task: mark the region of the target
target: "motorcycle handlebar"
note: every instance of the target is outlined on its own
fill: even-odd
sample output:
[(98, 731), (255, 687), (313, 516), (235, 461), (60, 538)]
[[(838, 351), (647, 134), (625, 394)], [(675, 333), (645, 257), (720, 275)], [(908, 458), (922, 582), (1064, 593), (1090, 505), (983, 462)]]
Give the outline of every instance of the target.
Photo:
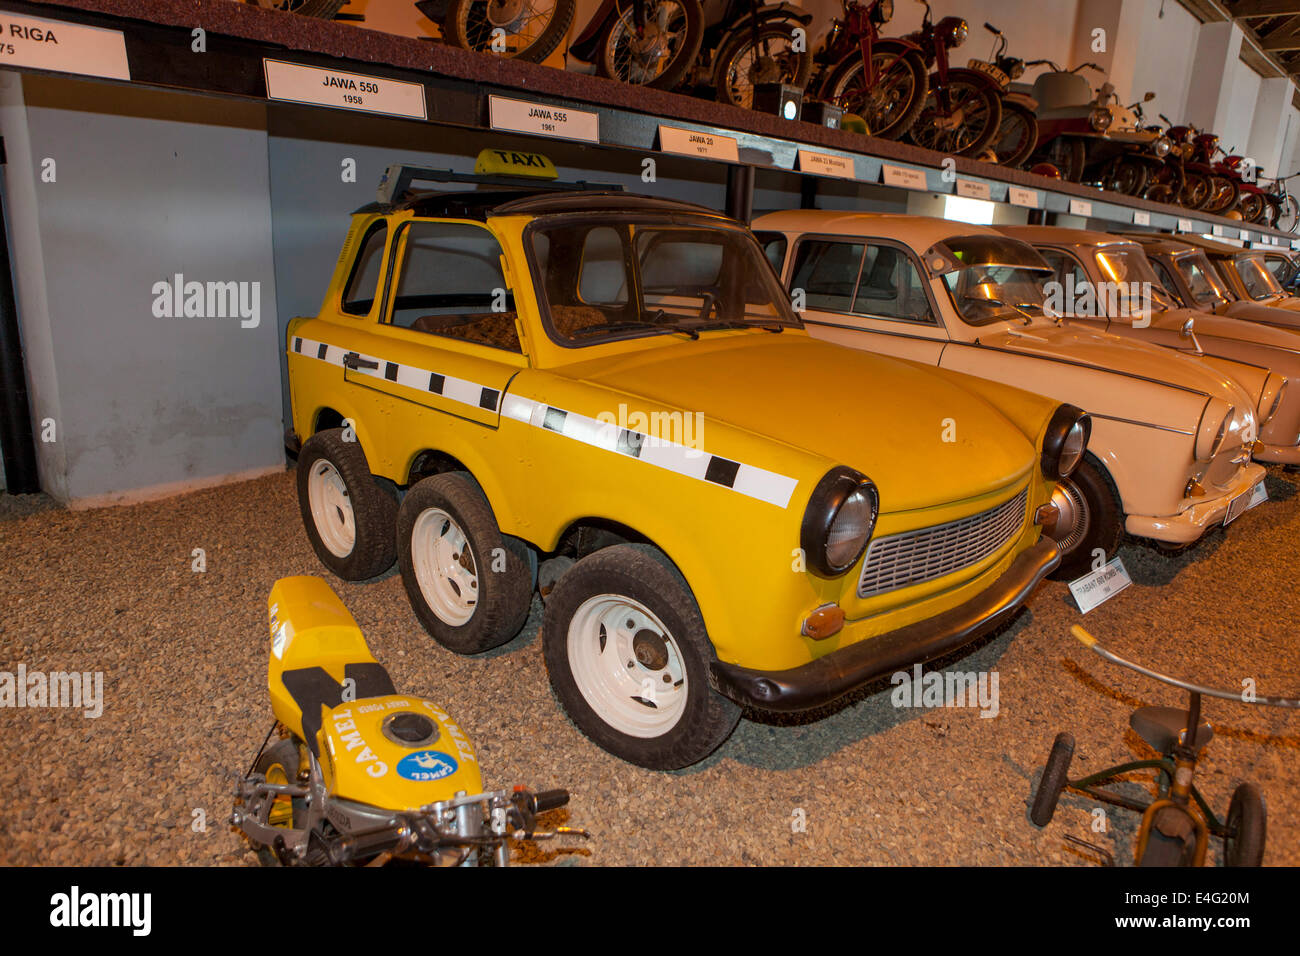
[(540, 791), (533, 794), (533, 812), (540, 813), (561, 808), (567, 805), (570, 799), (569, 791), (563, 789), (555, 789), (551, 790)]

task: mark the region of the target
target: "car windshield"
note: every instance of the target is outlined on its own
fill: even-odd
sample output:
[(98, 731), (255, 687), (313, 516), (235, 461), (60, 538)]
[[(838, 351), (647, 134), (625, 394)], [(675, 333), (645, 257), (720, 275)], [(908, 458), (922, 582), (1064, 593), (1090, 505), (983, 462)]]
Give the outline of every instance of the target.
[(1235, 267), (1249, 296), (1254, 300), (1261, 300), (1285, 294), (1274, 276), (1265, 265), (1262, 256), (1241, 256), (1234, 260)]
[(1174, 262), (1176, 268), (1195, 302), (1200, 305), (1213, 306), (1231, 301), (1232, 297), (1202, 251), (1177, 257)]
[(962, 320), (970, 325), (979, 326), (1002, 320), (1029, 320), (1043, 314), (1044, 292), (1043, 283), (1051, 274), (1051, 268), (1031, 246), (1015, 240), (992, 236), (970, 236), (949, 239), (928, 251), (925, 259), (934, 262), (936, 253), (949, 259), (951, 266), (942, 277), (954, 306)]
[(1177, 307), (1177, 303), (1165, 289), (1141, 249), (1135, 246), (1120, 246), (1099, 250), (1095, 259), (1100, 267), (1104, 289), (1097, 290), (1099, 301), (1106, 303), (1106, 316), (1113, 318), (1140, 316), (1153, 311), (1158, 312)]
[(564, 346), (583, 346), (617, 339), (678, 333), (696, 337), (704, 330), (753, 328), (773, 331), (802, 326), (770, 265), (751, 233), (737, 228), (626, 217), (563, 218), (552, 222), (541, 220), (529, 230), (534, 276), (550, 335)]

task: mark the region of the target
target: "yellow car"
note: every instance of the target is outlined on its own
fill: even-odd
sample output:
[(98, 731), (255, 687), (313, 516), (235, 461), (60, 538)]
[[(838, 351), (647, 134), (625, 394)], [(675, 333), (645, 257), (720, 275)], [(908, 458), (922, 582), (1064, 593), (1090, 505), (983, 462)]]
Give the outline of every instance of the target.
[[(576, 726), (606, 750), (639, 765), (667, 770), (699, 761), (731, 735), (743, 705), (776, 712), (813, 708), (890, 673), (949, 652), (1008, 620), (1059, 559), (1055, 539), (1071, 531), (1051, 496), (1083, 454), (1091, 423), (1078, 409), (1015, 388), (819, 342), (807, 335), (756, 241), (744, 226), (697, 205), (485, 175), (474, 191), (405, 191), (412, 180), (473, 181), (472, 176), (410, 169), (391, 175), (393, 198), (356, 211), (319, 315), (292, 320), (287, 339), (300, 505), (308, 536), (323, 563), (346, 580), (378, 576), (397, 559), (413, 610), (435, 640), (458, 653), (477, 653), (511, 640), (525, 622), (543, 558), (543, 651), (554, 691)], [(552, 588), (544, 571), (567, 564)]]

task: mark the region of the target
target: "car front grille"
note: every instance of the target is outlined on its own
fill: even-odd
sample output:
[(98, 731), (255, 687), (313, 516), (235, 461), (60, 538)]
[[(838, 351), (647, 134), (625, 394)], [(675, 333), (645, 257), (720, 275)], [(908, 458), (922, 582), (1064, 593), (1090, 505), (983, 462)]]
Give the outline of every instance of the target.
[(1019, 533), (1026, 519), (1027, 489), (1009, 501), (978, 514), (946, 523), (874, 539), (868, 547), (858, 588), (859, 597), (866, 598), (936, 579), (970, 566), (993, 554)]

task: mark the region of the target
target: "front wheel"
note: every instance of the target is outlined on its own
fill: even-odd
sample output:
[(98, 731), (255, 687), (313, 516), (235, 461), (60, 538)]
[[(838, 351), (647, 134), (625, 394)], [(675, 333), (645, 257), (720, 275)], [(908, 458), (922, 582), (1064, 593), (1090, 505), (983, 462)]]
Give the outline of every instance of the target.
[(1263, 222), (1268, 211), (1268, 205), (1262, 193), (1243, 191), (1237, 206), (1244, 222), (1258, 224)]
[(1002, 101), (997, 91), (971, 76), (965, 75), (966, 71), (951, 70), (946, 85), (939, 85), (938, 75), (930, 77), (930, 91), (919, 117), (909, 133), (909, 139), (916, 145), (949, 155), (977, 155), (989, 146), (999, 131), (1002, 112)]
[(1051, 576), (1055, 580), (1073, 580), (1090, 571), (1097, 560), (1108, 561), (1116, 554), (1123, 534), (1124, 516), (1118, 495), (1108, 475), (1090, 455), (1086, 455), (1069, 477), (1061, 482), (1062, 489), (1076, 511), (1076, 524), (1074, 530), (1058, 543), (1062, 554), (1061, 563)]
[(1058, 734), (1054, 742), (1032, 802), (1030, 813), (1031, 822), (1040, 827), (1045, 827), (1053, 817), (1060, 798), (1068, 783), (1068, 774), (1075, 747), (1075, 741), (1071, 734), (1064, 732)]
[(527, 618), (532, 592), (532, 574), (522, 542), (502, 536), (487, 500), (469, 475), (459, 472), (431, 476), (415, 484), (407, 493), (397, 518), (397, 539), (402, 579), (410, 604), (427, 632), (440, 644), (459, 654), (479, 653), (504, 644), (519, 632)]
[(756, 43), (752, 30), (741, 27), (718, 52), (713, 81), (718, 101), (752, 109), (754, 86), (761, 83), (783, 83), (802, 88), (807, 86), (813, 63), (811, 54), (806, 48), (799, 52), (794, 51), (794, 28), (799, 25), (794, 21), (766, 23), (759, 28)]
[(1027, 162), (1037, 146), (1038, 128), (1035, 114), (1020, 103), (1002, 100), (1002, 117), (997, 134), (990, 145), (996, 155), (998, 164), (1012, 168), (1020, 168)]
[(703, 40), (704, 20), (699, 0), (646, 0), (644, 25), (638, 29), (634, 17), (635, 7), (630, 4), (606, 29), (601, 40), (597, 65), (600, 75), (631, 84), (670, 90), (681, 82), (699, 55)]
[(451, 0), (441, 24), (444, 38), (450, 44), (469, 50), (488, 53), (510, 58), (539, 63), (546, 59), (567, 33), (576, 9), (576, 0)]
[[(267, 783), (281, 785), (297, 784), (305, 762), (303, 750), (294, 738), (280, 740), (263, 751), (254, 766), (253, 772), (262, 775)], [(277, 794), (262, 796), (246, 810), (259, 824), (288, 831), (301, 830), (305, 826), (306, 810), (305, 798)], [(277, 866), (280, 860), (272, 847), (250, 841), (260, 862), (265, 866)]]
[(1208, 177), (1210, 186), (1210, 195), (1202, 209), (1208, 214), (1225, 216), (1235, 208), (1240, 197), (1240, 189), (1237, 183), (1229, 177), (1217, 174), (1213, 174)]
[(650, 769), (669, 770), (688, 766), (708, 756), (730, 736), (740, 718), (740, 707), (711, 689), (708, 668), (715, 655), (696, 602), (679, 573), (647, 545), (615, 545), (581, 559), (564, 574), (548, 598), (543, 629), (543, 649), (551, 684), (562, 706), (579, 729), (602, 748), (624, 760)]
[(1247, 782), (1239, 785), (1233, 792), (1226, 821), (1229, 834), (1224, 841), (1224, 863), (1230, 867), (1257, 867), (1262, 865), (1266, 838), (1266, 806), (1262, 793), (1255, 784)]
[(928, 78), (923, 61), (913, 53), (901, 55), (887, 49), (876, 49), (871, 56), (872, 75), (876, 78), (874, 84), (870, 83), (863, 68), (864, 62), (860, 52), (855, 51), (834, 67), (827, 83), (827, 97), (847, 112), (861, 117), (866, 124), (869, 135), (890, 140), (900, 139), (912, 128), (924, 106), (928, 89)]

